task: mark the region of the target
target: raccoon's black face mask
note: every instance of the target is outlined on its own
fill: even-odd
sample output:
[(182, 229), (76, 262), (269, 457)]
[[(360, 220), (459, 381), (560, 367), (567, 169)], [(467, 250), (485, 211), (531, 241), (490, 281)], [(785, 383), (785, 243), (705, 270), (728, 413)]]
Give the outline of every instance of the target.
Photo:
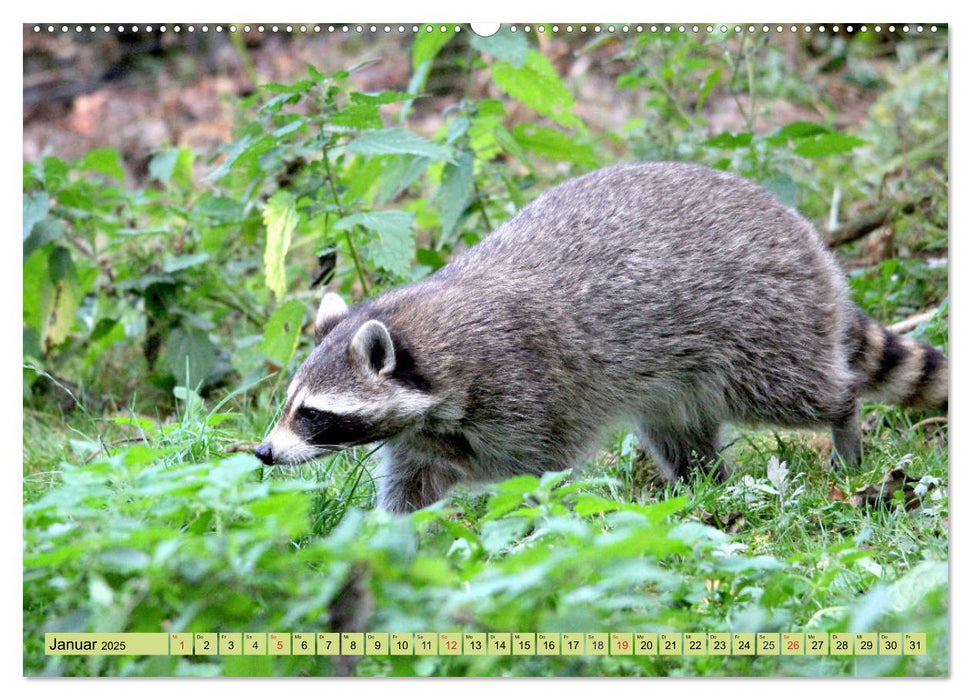
[(287, 402), (280, 420), (256, 451), (256, 455), (266, 464), (302, 462), (333, 450), (388, 439), (420, 420), (434, 403), (427, 381), (417, 374), (411, 354), (404, 348), (397, 348), (387, 327), (378, 320), (349, 318), (346, 305), (335, 295), (326, 295), (318, 312), (316, 334), (318, 346), (297, 373), (288, 390)]
[(302, 405), (294, 412), (293, 431), (309, 444), (318, 448), (343, 447), (365, 444), (381, 438), (381, 432), (377, 425), (363, 417), (352, 415), (342, 415)]

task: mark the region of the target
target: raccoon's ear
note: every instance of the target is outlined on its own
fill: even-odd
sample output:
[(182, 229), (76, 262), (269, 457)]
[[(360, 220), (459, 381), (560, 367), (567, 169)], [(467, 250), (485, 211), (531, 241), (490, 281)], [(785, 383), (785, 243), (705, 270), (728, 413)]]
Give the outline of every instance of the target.
[(352, 362), (367, 372), (382, 376), (386, 376), (394, 371), (396, 362), (394, 346), (389, 332), (384, 324), (376, 320), (370, 320), (360, 327), (352, 339), (348, 351)]
[(341, 297), (336, 294), (328, 292), (323, 296), (317, 312), (315, 323), (315, 344), (319, 345), (322, 340), (348, 313), (348, 306)]

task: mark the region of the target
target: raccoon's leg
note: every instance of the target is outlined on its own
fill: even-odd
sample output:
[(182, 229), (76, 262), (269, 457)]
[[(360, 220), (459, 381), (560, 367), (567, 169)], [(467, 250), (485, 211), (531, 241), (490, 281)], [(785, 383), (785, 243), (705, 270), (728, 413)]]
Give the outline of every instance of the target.
[(640, 440), (649, 450), (656, 461), (663, 476), (670, 481), (688, 478), (692, 469), (697, 468), (712, 471), (718, 480), (724, 480), (728, 475), (728, 470), (720, 456), (717, 442), (718, 438), (718, 426), (714, 424), (693, 427), (689, 429), (656, 425), (642, 420), (637, 431)]
[(441, 460), (397, 446), (393, 448), (385, 447), (381, 468), (376, 476), (379, 507), (394, 513), (409, 513), (427, 506), (443, 498), (451, 487), (459, 480), (458, 470)]
[(858, 466), (861, 462), (862, 452), (862, 444), (859, 411), (859, 400), (853, 400), (851, 408), (831, 425), (833, 444), (833, 452), (831, 461), (834, 468), (844, 465), (851, 468)]

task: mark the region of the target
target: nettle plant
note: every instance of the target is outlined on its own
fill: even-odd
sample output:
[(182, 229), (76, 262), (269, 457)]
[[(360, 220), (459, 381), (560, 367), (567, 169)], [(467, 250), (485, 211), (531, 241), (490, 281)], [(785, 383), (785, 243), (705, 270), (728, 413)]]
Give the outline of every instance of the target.
[[(306, 78), (289, 84), (270, 83), (240, 104), (245, 120), (204, 178), (193, 177), (205, 168), (187, 148), (160, 151), (149, 163), (149, 178), (140, 189), (128, 189), (119, 153), (101, 148), (72, 164), (53, 157), (24, 167), (24, 328), (27, 388), (39, 373), (84, 377), (110, 348), (140, 344), (152, 383), (169, 392), (174, 385), (203, 390), (225, 381), (233, 370), (246, 384), (288, 366), (300, 342), (316, 285), (329, 281), (353, 300), (426, 276), (445, 263), (457, 246), (471, 245), (529, 200), (525, 191), (576, 169), (589, 169), (599, 164), (590, 134), (572, 111), (573, 99), (550, 62), (524, 36), (505, 31), (491, 38), (474, 37), (456, 57), (441, 58), (440, 51), (459, 34), (421, 31), (412, 45), (414, 75), (406, 91), (358, 92), (351, 87), (352, 74), (368, 64), (326, 75), (308, 65)], [(459, 67), (464, 87), (444, 108), (441, 128), (426, 138), (409, 127), (409, 118), (437, 61)], [(545, 125), (521, 124), (507, 129), (507, 109), (501, 99), (470, 99), (467, 88), (473, 71), (488, 70), (495, 88), (534, 111)], [(536, 167), (535, 159), (564, 163), (567, 170)]]
[[(489, 38), (473, 37), (464, 56), (449, 59), (465, 72), (465, 85), (443, 110), (441, 128), (427, 139), (408, 128), (408, 120), (442, 48), (458, 35), (453, 32), (419, 32), (412, 48), (414, 74), (406, 92), (361, 93), (347, 87), (352, 73), (368, 66), (364, 64), (327, 76), (308, 66), (308, 78), (293, 83), (264, 85), (275, 96), (258, 107), (255, 119), (246, 124), (209, 181), (242, 192), (247, 201), (272, 190), (262, 210), (267, 234), (264, 262), (266, 287), (280, 300), (288, 291), (285, 256), (300, 247), (312, 246), (325, 276), (337, 255), (337, 281), (342, 292), (365, 296), (393, 284), (420, 278), (439, 267), (460, 241), (471, 245), (525, 202), (523, 191), (539, 180), (531, 155), (591, 167), (599, 164), (591, 145), (581, 143), (587, 132), (572, 110), (573, 99), (547, 59), (529, 45), (526, 36), (505, 32)], [(506, 129), (507, 110), (500, 99), (472, 100), (466, 87), (472, 70), (488, 68), (495, 86), (559, 127), (518, 126)], [(475, 213), (482, 214), (474, 226), (467, 221)], [(500, 199), (487, 196), (501, 191)], [(243, 106), (253, 107), (256, 97)]]

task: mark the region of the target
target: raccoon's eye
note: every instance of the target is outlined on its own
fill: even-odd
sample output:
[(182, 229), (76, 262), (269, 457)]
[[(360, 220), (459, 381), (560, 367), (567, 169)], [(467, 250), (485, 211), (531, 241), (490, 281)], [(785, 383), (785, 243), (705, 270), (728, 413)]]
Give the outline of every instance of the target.
[(301, 406), (296, 412), (298, 417), (309, 422), (316, 422), (323, 418), (325, 414), (325, 412), (306, 406)]

